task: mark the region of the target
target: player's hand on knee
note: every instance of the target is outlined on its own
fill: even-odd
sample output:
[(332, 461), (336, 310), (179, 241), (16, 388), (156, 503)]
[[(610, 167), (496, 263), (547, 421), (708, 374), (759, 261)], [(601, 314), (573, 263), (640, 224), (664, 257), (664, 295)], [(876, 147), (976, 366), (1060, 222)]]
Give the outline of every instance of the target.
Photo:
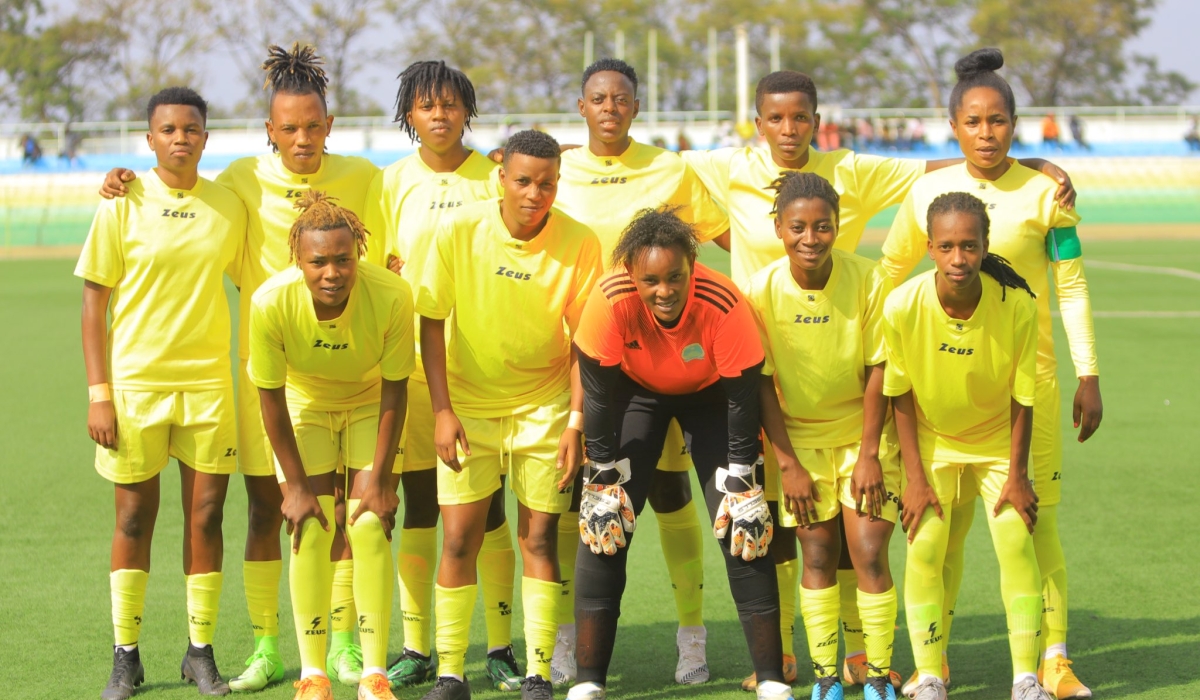
[(796, 517), (799, 526), (806, 527), (817, 521), (818, 516), (816, 505), (819, 500), (819, 493), (815, 483), (805, 468), (797, 461), (780, 461), (781, 494), (784, 507)]
[(944, 519), (944, 514), (936, 492), (924, 477), (919, 480), (909, 480), (901, 499), (901, 524), (908, 536), (909, 544), (914, 541), (920, 521), (927, 509), (932, 508), (938, 517)]
[(379, 520), (388, 540), (391, 541), (392, 535), (396, 522), (396, 515), (399, 504), (399, 498), (394, 490), (384, 485), (375, 484), (372, 479), (361, 496), (360, 504), (349, 519), (350, 526), (356, 523), (359, 517), (369, 512), (374, 513)]
[(1006, 481), (997, 500), (993, 510), (993, 516), (998, 517), (1005, 504), (1012, 506), (1025, 523), (1028, 530), (1032, 535), (1037, 519), (1038, 499), (1030, 479), (1010, 476)]
[[(627, 493), (620, 485), (630, 479), (628, 458), (617, 462), (588, 465), (588, 480), (583, 489), (580, 507), (580, 528), (582, 541), (596, 554), (614, 555), (617, 551), (627, 545), (626, 533), (633, 533), (636, 527), (636, 516)], [(617, 483), (603, 483), (613, 480)]]
[(856, 511), (859, 515), (866, 514), (873, 520), (881, 517), (887, 498), (887, 491), (883, 475), (882, 466), (877, 456), (860, 453), (851, 477), (851, 493), (856, 505)]
[(318, 499), (309, 488), (298, 488), (290, 484), (286, 490), (281, 509), (284, 519), (287, 534), (292, 537), (292, 553), (298, 553), (304, 520), (315, 517), (325, 531), (329, 531), (330, 526)]
[(457, 446), (461, 445), (464, 454), (469, 456), (471, 452), (465, 430), (453, 410), (446, 409), (435, 413), (435, 431), (434, 436), (435, 450), (440, 460), (455, 472), (461, 472), (463, 468), (458, 458)]
[(117, 425), (114, 406), (112, 400), (90, 402), (88, 413), (88, 433), (90, 438), (103, 448), (116, 451), (118, 442)]

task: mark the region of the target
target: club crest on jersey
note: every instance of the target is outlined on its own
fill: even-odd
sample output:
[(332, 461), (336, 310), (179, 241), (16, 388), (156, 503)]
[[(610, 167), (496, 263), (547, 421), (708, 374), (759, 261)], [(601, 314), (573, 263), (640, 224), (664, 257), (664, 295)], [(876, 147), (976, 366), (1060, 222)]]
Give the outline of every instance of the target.
[(496, 275), (502, 276), (518, 280), (526, 281), (531, 279), (531, 273), (524, 273), (510, 269), (505, 266), (499, 266)]
[(705, 358), (705, 354), (703, 349), (699, 343), (693, 343), (684, 347), (680, 355), (685, 363), (693, 360), (701, 360)]
[(939, 352), (944, 352), (955, 355), (961, 355), (966, 356), (973, 355), (974, 348), (959, 348), (951, 346), (947, 343), (941, 343), (940, 345)]

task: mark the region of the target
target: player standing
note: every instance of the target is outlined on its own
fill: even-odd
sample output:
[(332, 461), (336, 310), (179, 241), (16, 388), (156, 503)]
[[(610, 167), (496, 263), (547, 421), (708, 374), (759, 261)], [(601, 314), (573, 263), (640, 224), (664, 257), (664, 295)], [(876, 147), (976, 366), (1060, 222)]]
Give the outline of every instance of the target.
[(627, 549), (638, 513), (644, 507), (672, 418), (678, 421), (689, 446), (724, 555), (731, 588), (759, 682), (759, 699), (791, 699), (790, 689), (783, 681), (778, 599), (774, 562), (768, 549), (772, 525), (757, 478), (759, 415), (759, 378), (764, 356), (748, 305), (728, 278), (694, 262), (699, 243), (692, 228), (667, 209), (642, 211), (626, 229), (612, 255), (615, 271), (592, 290), (575, 340), (585, 395), (585, 432), (588, 436), (589, 480), (581, 502), (580, 529), (587, 547), (580, 550), (575, 568), (578, 681), (567, 696), (572, 700), (604, 699), (626, 577)]
[(583, 407), (570, 340), (588, 294), (601, 271), (598, 239), (589, 229), (553, 208), (560, 164), (559, 145), (543, 132), (521, 131), (508, 140), (500, 175), (503, 197), (466, 206), (451, 219), (439, 225), (423, 268), (417, 295), (422, 351), (435, 419), (435, 442), (442, 465), (437, 468), (437, 490), (444, 535), (436, 588), (438, 681), (425, 700), (459, 700), (471, 697), (463, 668), (476, 592), (476, 562), (493, 500), (505, 470), (518, 500), (518, 538), (524, 564), (522, 591), (528, 676), (521, 683), (522, 699), (551, 699), (550, 667), (561, 587), (556, 547), (559, 516), (568, 509), (575, 474), (582, 458), (582, 415), (571, 417)]
[[(265, 88), (270, 91), (270, 114), (265, 126), (272, 153), (233, 161), (215, 180), (232, 191), (245, 203), (249, 219), (246, 244), (246, 262), (239, 308), (238, 350), (240, 361), (237, 398), (238, 434), (238, 466), (243, 475), (249, 503), (249, 519), (243, 569), (246, 599), (256, 644), (245, 671), (229, 683), (235, 691), (256, 691), (284, 678), (284, 665), (278, 649), (278, 601), (282, 562), (280, 538), (282, 495), (275, 476), (274, 458), (264, 429), (258, 397), (246, 371), (249, 356), (248, 327), (252, 294), (267, 278), (289, 267), (289, 233), (297, 215), (293, 204), (310, 189), (319, 189), (359, 216), (363, 213), (367, 190), (378, 169), (366, 159), (325, 153), (325, 145), (334, 121), (326, 105), (327, 78), (314, 48), (295, 44), (290, 51), (271, 45), (263, 68), (267, 75)], [(343, 684), (357, 685), (361, 671), (361, 650), (353, 640), (355, 621), (349, 551), (340, 535), (335, 538), (335, 571), (332, 606), (332, 635), (328, 663)], [(133, 172), (116, 168), (109, 173), (100, 194), (106, 197), (123, 196)]]
[(875, 262), (835, 248), (838, 231), (838, 194), (817, 174), (788, 171), (775, 182), (776, 231), (787, 255), (753, 276), (744, 294), (755, 313), (766, 356), (761, 385), (763, 424), (781, 470), (782, 520), (796, 529), (802, 548), (801, 609), (816, 677), (812, 700), (841, 700), (837, 662), (840, 592), (836, 575), (843, 531), (858, 577), (857, 606), (861, 613), (867, 655), (866, 700), (895, 700), (895, 690), (889, 680), (896, 613), (896, 597), (888, 562), (888, 544), (896, 520), (900, 475), (894, 431), (882, 391), (885, 361), (882, 327), (883, 304), (893, 285)]
[[(1061, 700), (1091, 697), (1091, 691), (1074, 676), (1067, 654), (1067, 571), (1057, 524), (1057, 504), (1061, 501), (1062, 457), (1061, 401), (1053, 339), (1048, 276), (1053, 275), (1055, 292), (1079, 382), (1073, 401), (1073, 420), (1081, 443), (1095, 432), (1103, 415), (1089, 293), (1076, 228), (1080, 216), (1073, 210), (1064, 210), (1055, 200), (1053, 182), (1008, 157), (1016, 125), (1015, 102), (1011, 87), (995, 71), (1003, 65), (1003, 56), (995, 49), (982, 49), (956, 63), (959, 80), (950, 96), (951, 124), (966, 162), (920, 178), (902, 205), (883, 248), (883, 264), (896, 282), (903, 279), (921, 258), (926, 237), (925, 223), (919, 216), (940, 193), (968, 190), (988, 205), (991, 222), (991, 250), (1008, 259), (1035, 292), (1039, 312), (1037, 386), (1031, 454), (1035, 486), (1039, 499), (1039, 516), (1034, 538), (1041, 574), (1045, 610), (1041, 678), (1046, 689)], [(953, 610), (962, 578), (964, 542), (975, 512), (973, 499), (967, 498), (955, 507), (945, 572), (946, 597), (943, 648), (948, 643)]]
[(348, 501), (347, 538), (355, 550), (353, 588), (364, 666), (358, 689), (358, 700), (393, 700), (385, 670), (392, 597), (391, 533), (398, 501), (391, 477), (405, 414), (407, 378), (414, 369), (412, 298), (407, 283), (379, 267), (358, 262), (366, 251), (366, 232), (358, 217), (317, 191), (309, 191), (296, 203), (303, 211), (292, 226), (289, 243), (296, 266), (270, 277), (253, 295), (250, 323), (250, 377), (260, 394), (263, 420), (276, 460), (283, 498), (282, 513), (293, 541), (289, 577), (302, 669), (295, 700), (333, 700), (326, 668), (326, 624), (334, 572), (330, 559), (335, 483), (342, 482)]
[(230, 323), (224, 291), (223, 274), (240, 284), (246, 224), (246, 209), (232, 192), (198, 176), (198, 164), (208, 138), (206, 101), (189, 88), (174, 87), (160, 91), (149, 99), (147, 143), (156, 155), (157, 166), (128, 187), (128, 198), (101, 203), (74, 273), (84, 279), (82, 337), (89, 388), (88, 433), (97, 444), (95, 469), (115, 485), (116, 526), (113, 537), (110, 580), (115, 641), (113, 671), (101, 698), (119, 700), (131, 697), (144, 678), (138, 642), (150, 565), (151, 543), (160, 501), (160, 473), (172, 456), (179, 462), (184, 509), (183, 569), (186, 577), (189, 641), (180, 673), (204, 695), (225, 695), (231, 692), (216, 670), (212, 647), (222, 582), (222, 521), (229, 474), (235, 470), (236, 423), (229, 353)]
[(1027, 471), (1035, 387), (1037, 332), (1037, 307), (1027, 283), (988, 248), (989, 221), (985, 204), (967, 193), (957, 192), (937, 196), (927, 211), (928, 249), (936, 268), (899, 286), (885, 302), (884, 329), (888, 349), (883, 392), (892, 398), (906, 478), (901, 517), (909, 542), (905, 578), (906, 617), (919, 678), (909, 697), (918, 700), (946, 700), (941, 658), (944, 602), (943, 568), (955, 504), (966, 490), (982, 493), (999, 565), (1013, 671), (1012, 700), (1050, 700), (1035, 678), (1042, 607), (1038, 566), (1032, 535), (1038, 516), (1038, 500)]
[[(595, 62), (584, 70), (577, 110), (589, 126), (588, 146), (566, 150), (562, 157), (562, 175), (556, 205), (565, 213), (590, 227), (599, 237), (603, 259), (609, 258), (627, 224), (643, 209), (671, 206), (683, 221), (693, 224), (701, 243), (718, 237), (728, 230), (728, 218), (714, 202), (696, 175), (673, 151), (635, 142), (628, 133), (640, 106), (637, 96), (638, 78), (634, 69), (622, 60), (607, 58)], [(673, 588), (678, 618), (676, 682), (689, 684), (702, 683), (710, 678), (705, 653), (706, 631), (703, 625), (703, 563), (701, 530), (690, 488), (691, 463), (678, 423), (672, 421), (664, 451), (651, 485), (648, 500), (656, 514), (662, 547)], [(559, 550), (560, 566), (564, 579), (552, 674), (556, 685), (566, 684), (575, 678), (573, 569), (579, 542), (575, 518), (562, 518), (560, 522)]]
[[(439, 222), (453, 215), (460, 207), (500, 195), (495, 162), (464, 145), (463, 138), (476, 112), (474, 88), (466, 75), (440, 61), (418, 61), (401, 72), (395, 119), (412, 141), (419, 143), (417, 152), (403, 158), (376, 175), (367, 194), (366, 226), (380, 234), (383, 244), (370, 250), (368, 258), (397, 272), (414, 286), (418, 283)], [(418, 347), (417, 368), (410, 380), (408, 418), (400, 447), (405, 507), (397, 563), (404, 634), (404, 652), (389, 666), (389, 678), (399, 687), (425, 682), (437, 674), (431, 651), (432, 609), (437, 551), (437, 489), (434, 420), (429, 391)], [(503, 489), (495, 493), (478, 562), (488, 633), (487, 673), (497, 689), (518, 690), (521, 679), (511, 645), (512, 610), (515, 554), (504, 510)]]

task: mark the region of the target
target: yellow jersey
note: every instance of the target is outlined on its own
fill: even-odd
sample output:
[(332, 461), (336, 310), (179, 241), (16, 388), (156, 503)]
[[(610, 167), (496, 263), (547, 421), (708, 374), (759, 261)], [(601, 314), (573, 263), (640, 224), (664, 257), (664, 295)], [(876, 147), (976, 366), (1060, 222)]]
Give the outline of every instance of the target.
[[(772, 212), (776, 192), (768, 187), (785, 171), (773, 162), (769, 148), (749, 147), (684, 152), (683, 157), (695, 170), (715, 199), (729, 214), (731, 237), (731, 277), (738, 286), (745, 285), (753, 274), (785, 255), (775, 232)], [(927, 166), (924, 160), (888, 158), (860, 154), (843, 149), (826, 153), (810, 148), (808, 161), (801, 172), (814, 172), (830, 182), (839, 195), (839, 231), (835, 247), (850, 252), (855, 250), (870, 219), (885, 208), (899, 203)]]
[(423, 317), (448, 320), (447, 381), (456, 412), (468, 417), (486, 418), (517, 414), (544, 405), (569, 388), (570, 342), (588, 296), (602, 271), (599, 240), (590, 229), (552, 207), (542, 231), (529, 242), (512, 238), (501, 217), (499, 198), (464, 206), (456, 215), (438, 226), (428, 260), (422, 264), (422, 277), (416, 291), (416, 311)]
[(971, 319), (959, 320), (946, 315), (935, 289), (935, 271), (930, 270), (901, 285), (885, 300), (884, 327), (887, 355), (883, 394), (893, 397), (912, 391), (917, 409), (918, 435), (922, 461), (969, 463), (1010, 458), (1011, 450), (1011, 401), (1032, 408), (1035, 394), (1037, 331), (1037, 306), (1025, 290), (1004, 289), (988, 274), (980, 273), (984, 291)]
[(201, 177), (190, 191), (168, 188), (153, 169), (129, 183), (127, 196), (101, 202), (73, 274), (113, 290), (110, 299), (111, 322), (108, 335), (110, 381), (114, 389), (137, 391), (202, 391), (232, 386), (229, 355), (231, 326), (223, 279), (227, 273), (236, 285), (241, 283), (247, 213), (240, 199), (227, 189)]
[[(320, 170), (307, 176), (291, 172), (283, 164), (278, 154), (267, 154), (235, 160), (217, 177), (216, 182), (235, 192), (245, 204), (249, 218), (246, 246), (246, 261), (239, 308), (239, 355), (243, 360), (249, 357), (248, 325), (250, 314), (250, 301), (257, 288), (273, 275), (292, 265), (288, 243), (291, 227), (301, 212), (292, 206), (308, 189), (317, 189), (337, 199), (339, 205), (363, 217), (367, 190), (378, 168), (366, 159), (326, 153), (322, 156)], [(373, 237), (368, 237), (368, 251), (379, 242)]]
[(313, 299), (300, 268), (290, 267), (268, 279), (254, 294), (251, 307), (249, 376), (256, 386), (267, 390), (285, 386), (290, 410), (345, 411), (381, 401), (381, 379), (395, 381), (407, 378), (414, 370), (413, 302), (409, 284), (385, 269), (369, 264), (358, 264), (357, 279), (340, 317), (327, 321), (317, 320)]
[(832, 251), (833, 269), (823, 290), (802, 290), (793, 277), (787, 257), (772, 263), (752, 277), (744, 292), (755, 316), (766, 357), (762, 374), (773, 375), (788, 431), (794, 446), (811, 449), (832, 448), (859, 442), (863, 428), (863, 400), (866, 384), (866, 367), (882, 364), (886, 361), (882, 327), (884, 302), (893, 286), (877, 262), (836, 249)]
[(1090, 301), (1076, 227), (1080, 217), (1074, 210), (1062, 210), (1055, 198), (1058, 185), (1053, 179), (1013, 161), (1008, 171), (995, 181), (976, 179), (968, 172), (965, 163), (932, 172), (918, 180), (902, 204), (884, 245), (882, 263), (897, 284), (910, 273), (927, 251), (927, 214), (930, 203), (941, 194), (959, 191), (973, 194), (987, 205), (990, 223), (989, 251), (1008, 259), (1016, 272), (1026, 279), (1037, 298), (1039, 327), (1038, 356), (1038, 377), (1052, 376), (1056, 371), (1049, 297), (1048, 271), (1054, 275), (1064, 325), (1078, 377), (1098, 374)]
[(556, 206), (569, 216), (589, 226), (599, 238), (605, 265), (622, 234), (639, 210), (664, 206), (679, 207), (678, 215), (683, 221), (693, 224), (701, 241), (709, 241), (729, 229), (729, 218), (715, 202), (697, 175), (677, 154), (665, 149), (631, 141), (629, 147), (618, 157), (595, 156), (586, 146), (563, 152)]

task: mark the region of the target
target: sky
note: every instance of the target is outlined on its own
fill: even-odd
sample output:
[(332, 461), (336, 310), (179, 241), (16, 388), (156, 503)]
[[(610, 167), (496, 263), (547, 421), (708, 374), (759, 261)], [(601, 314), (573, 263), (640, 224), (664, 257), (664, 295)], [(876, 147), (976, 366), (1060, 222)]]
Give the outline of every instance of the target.
[[(1150, 24), (1127, 46), (1130, 52), (1158, 57), (1160, 69), (1178, 71), (1200, 86), (1200, 61), (1196, 57), (1194, 46), (1196, 28), (1200, 27), (1200, 0), (1158, 0), (1156, 8), (1152, 11)], [(361, 94), (382, 96), (378, 99), (385, 111), (389, 111), (396, 86), (395, 77), (408, 61), (408, 56), (397, 56), (393, 66), (386, 60), (368, 66), (353, 79), (353, 85)], [(218, 51), (211, 55), (204, 85), (198, 87), (205, 95), (242, 94), (244, 87), (237, 81), (235, 68), (231, 60)], [(383, 49), (394, 44), (394, 39), (382, 26), (368, 33), (365, 41), (373, 49)], [(73, 10), (78, 4), (78, 0), (50, 0), (44, 4), (60, 12)], [(1190, 104), (1200, 104), (1200, 88), (1190, 95)], [(229, 100), (230, 104), (220, 104), (231, 108), (233, 100)]]

